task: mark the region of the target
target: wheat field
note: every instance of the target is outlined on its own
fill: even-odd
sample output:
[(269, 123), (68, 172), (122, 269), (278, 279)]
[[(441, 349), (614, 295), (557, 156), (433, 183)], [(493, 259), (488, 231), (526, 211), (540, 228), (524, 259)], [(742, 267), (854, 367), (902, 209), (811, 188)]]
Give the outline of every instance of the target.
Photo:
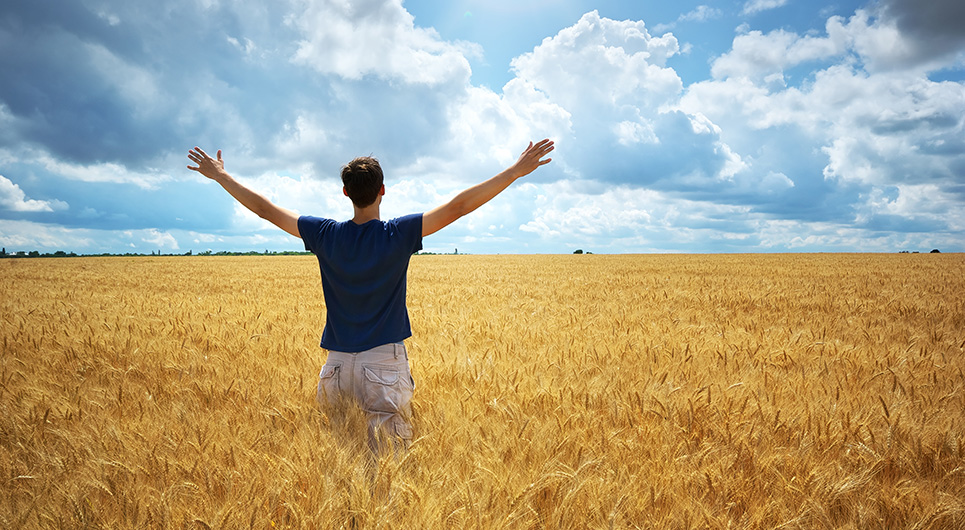
[(325, 317), (317, 266), (312, 256), (0, 259), (0, 526), (7, 528), (474, 528), (965, 529), (965, 254), (811, 254), (807, 255), (505, 256), (414, 256), (410, 267), (408, 303), (415, 336), (407, 341), (415, 383), (415, 440), (406, 453), (371, 464), (358, 414), (337, 425), (318, 409), (313, 396), (324, 353), (317, 345)]

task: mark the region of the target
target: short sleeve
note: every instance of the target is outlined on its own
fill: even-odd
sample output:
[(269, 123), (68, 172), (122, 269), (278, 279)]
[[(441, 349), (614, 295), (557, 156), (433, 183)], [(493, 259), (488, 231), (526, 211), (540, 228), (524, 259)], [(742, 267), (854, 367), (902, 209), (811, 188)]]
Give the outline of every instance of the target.
[(304, 243), (306, 250), (315, 253), (320, 246), (323, 235), (326, 227), (333, 222), (332, 220), (309, 216), (300, 216), (297, 222), (299, 233)]
[(417, 252), (423, 249), (422, 238), (422, 227), (423, 213), (408, 215), (394, 219), (393, 221), (398, 227), (399, 231), (402, 235), (411, 253)]

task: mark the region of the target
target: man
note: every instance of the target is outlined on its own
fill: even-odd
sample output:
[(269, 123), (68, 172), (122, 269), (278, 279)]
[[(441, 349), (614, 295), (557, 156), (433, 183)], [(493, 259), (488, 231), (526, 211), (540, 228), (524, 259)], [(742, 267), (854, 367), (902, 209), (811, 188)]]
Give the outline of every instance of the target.
[(355, 400), (366, 414), (370, 446), (375, 453), (381, 452), (384, 441), (408, 443), (411, 438), (410, 403), (414, 386), (403, 341), (412, 335), (405, 300), (407, 267), (412, 254), (422, 249), (422, 238), (438, 231), (492, 199), (515, 181), (553, 160), (545, 157), (555, 148), (552, 141), (545, 139), (535, 144), (531, 142), (513, 165), (495, 176), (460, 193), (448, 202), (425, 213), (409, 215), (381, 222), (379, 210), (385, 191), (382, 171), (376, 159), (369, 157), (356, 158), (342, 169), (343, 193), (353, 201), (354, 217), (341, 223), (330, 219), (299, 215), (275, 204), (239, 183), (225, 171), (221, 150), (213, 159), (197, 146), (188, 153), (189, 159), (197, 165), (187, 167), (217, 182), (232, 196), (251, 211), (304, 242), (306, 249), (317, 255), (327, 313), (320, 346), (329, 352), (320, 374), (317, 396), (320, 405), (335, 405), (342, 400)]

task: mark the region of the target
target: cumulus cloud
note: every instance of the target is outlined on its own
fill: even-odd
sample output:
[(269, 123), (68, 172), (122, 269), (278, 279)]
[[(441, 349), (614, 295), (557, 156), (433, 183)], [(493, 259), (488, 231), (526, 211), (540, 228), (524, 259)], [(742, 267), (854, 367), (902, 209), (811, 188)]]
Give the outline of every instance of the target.
[(560, 159), (567, 173), (575, 178), (643, 186), (697, 188), (719, 180), (734, 161), (733, 151), (721, 143), (717, 130), (706, 125), (700, 116), (674, 108), (682, 90), (682, 81), (666, 61), (679, 52), (678, 42), (672, 33), (657, 37), (651, 35), (642, 21), (616, 21), (602, 17), (595, 11), (586, 14), (575, 24), (546, 39), (531, 52), (518, 56), (512, 63), (516, 77), (507, 87), (524, 84), (546, 95), (548, 101), (564, 109), (568, 115), (568, 129), (559, 141), (567, 149)]
[(481, 54), (477, 44), (445, 42), (434, 29), (415, 26), (413, 17), (404, 9), (401, 0), (370, 0), (354, 2), (306, 2), (303, 14), (289, 19), (290, 23), (299, 28), (305, 37), (300, 43), (293, 60), (297, 63), (309, 65), (321, 72), (356, 80), (368, 75), (411, 83), (434, 85), (453, 81), (462, 83), (468, 80), (470, 69), (466, 54)]
[(22, 189), (16, 184), (2, 175), (0, 175), (0, 207), (7, 210), (17, 212), (52, 212), (55, 210), (62, 210), (68, 207), (67, 203), (57, 200), (42, 200), (28, 199)]
[[(748, 171), (782, 176), (794, 184), (794, 194), (807, 201), (823, 201), (820, 216), (866, 230), (895, 230), (903, 224), (910, 231), (953, 234), (961, 230), (959, 216), (949, 215), (949, 196), (961, 197), (955, 168), (965, 167), (965, 145), (963, 141), (965, 96), (961, 84), (929, 81), (924, 64), (907, 69), (909, 50), (917, 49), (912, 37), (897, 30), (894, 20), (870, 17), (867, 11), (859, 10), (849, 19), (829, 18), (825, 35), (801, 35), (781, 29), (767, 33), (753, 31), (735, 37), (733, 47), (712, 64), (713, 79), (692, 84), (681, 99), (681, 107), (691, 113), (702, 113), (722, 129), (722, 138), (743, 155)], [(785, 78), (788, 71), (804, 63), (823, 65), (792, 86)], [(785, 208), (783, 217), (808, 222), (813, 218), (814, 210)], [(799, 244), (839, 244), (839, 240), (802, 238)], [(825, 182), (814, 181), (818, 171)]]
[(829, 58), (842, 54), (846, 48), (846, 40), (838, 31), (826, 37), (801, 36), (784, 30), (776, 30), (766, 34), (756, 30), (735, 37), (731, 50), (718, 58), (713, 63), (711, 73), (715, 79), (730, 77), (745, 77), (762, 81), (770, 76), (778, 75), (783, 82), (783, 71), (803, 63)]

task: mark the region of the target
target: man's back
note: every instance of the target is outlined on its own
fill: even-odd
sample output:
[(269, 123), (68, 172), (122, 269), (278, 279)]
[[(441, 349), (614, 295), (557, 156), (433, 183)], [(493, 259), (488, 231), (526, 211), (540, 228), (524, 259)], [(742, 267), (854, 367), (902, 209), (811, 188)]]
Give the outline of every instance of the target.
[(412, 335), (405, 303), (407, 267), (412, 254), (422, 249), (422, 214), (415, 214), (387, 221), (375, 219), (359, 225), (352, 221), (339, 222), (329, 219), (306, 216), (298, 218), (298, 227), (307, 249), (318, 257), (327, 314), (321, 345), (324, 349), (347, 352), (363, 351), (380, 345), (399, 342)]

